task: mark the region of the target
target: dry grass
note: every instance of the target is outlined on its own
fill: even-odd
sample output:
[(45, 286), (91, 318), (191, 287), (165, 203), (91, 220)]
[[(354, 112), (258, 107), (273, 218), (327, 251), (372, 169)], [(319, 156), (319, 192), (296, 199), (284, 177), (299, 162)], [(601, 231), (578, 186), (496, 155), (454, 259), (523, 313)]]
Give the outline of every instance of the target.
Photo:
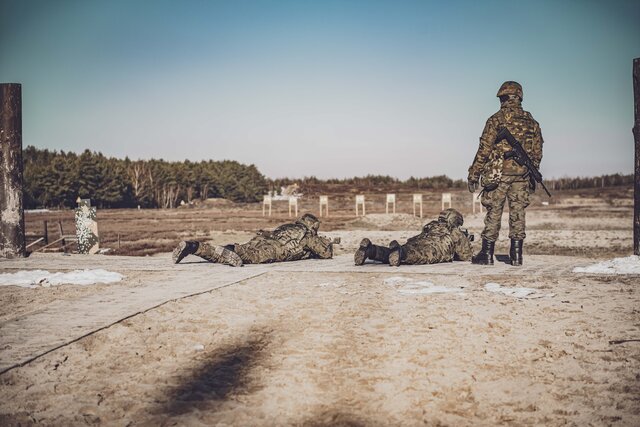
[[(225, 202), (206, 203), (194, 208), (139, 210), (135, 209), (99, 210), (98, 215), (101, 247), (110, 249), (109, 254), (143, 256), (170, 251), (179, 240), (191, 239), (208, 240), (218, 244), (247, 240), (256, 230), (272, 228), (289, 220), (287, 202), (274, 202), (272, 217), (263, 217), (261, 204), (237, 204)], [(633, 189), (623, 187), (557, 192), (551, 200), (539, 191), (533, 197), (528, 212), (528, 231), (537, 238), (527, 240), (526, 252), (534, 254), (574, 255), (596, 257), (626, 254), (629, 246), (624, 237), (631, 227)], [(411, 193), (398, 193), (396, 212), (406, 214), (389, 217), (385, 215), (385, 194), (367, 194), (367, 218), (355, 218), (352, 193), (330, 194), (330, 218), (322, 218), (322, 231), (377, 230), (418, 230), (423, 222), (437, 215), (440, 209), (440, 192), (423, 192), (424, 204), (424, 220), (412, 218)], [(59, 238), (57, 223), (61, 222), (65, 234), (74, 234), (74, 218), (72, 210), (26, 213), (26, 230), (28, 235), (43, 234), (43, 221), (49, 221), (49, 241)], [(482, 228), (481, 217), (471, 215), (471, 196), (467, 191), (453, 191), (453, 205), (465, 215), (467, 226), (478, 235)], [(558, 242), (558, 230), (590, 231), (584, 242)], [(299, 213), (310, 212), (318, 215), (317, 197), (303, 197), (299, 202)], [(505, 241), (499, 241), (498, 250), (504, 250)], [(563, 239), (572, 240), (571, 235)], [(542, 202), (550, 202), (546, 207)]]

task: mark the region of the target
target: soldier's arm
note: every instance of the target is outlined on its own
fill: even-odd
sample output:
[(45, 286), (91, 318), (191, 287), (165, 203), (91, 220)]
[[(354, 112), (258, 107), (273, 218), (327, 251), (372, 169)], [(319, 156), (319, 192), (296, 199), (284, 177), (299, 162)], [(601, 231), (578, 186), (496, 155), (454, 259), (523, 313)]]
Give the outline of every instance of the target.
[(489, 158), (498, 130), (498, 125), (497, 121), (493, 116), (487, 120), (481, 136), (479, 147), (469, 171), (468, 178), (469, 181), (477, 182), (484, 167)]
[(319, 236), (318, 235), (309, 237), (306, 243), (305, 248), (314, 254), (318, 258), (324, 259), (328, 259), (332, 258), (333, 254), (333, 240)]
[(467, 261), (471, 260), (472, 256), (472, 250), (471, 245), (469, 239), (462, 231), (458, 229), (454, 229), (452, 232), (452, 236), (454, 243), (454, 259), (460, 261)]
[(538, 123), (534, 119), (534, 137), (531, 154), (529, 153), (530, 157), (536, 168), (538, 168), (541, 162), (542, 156), (543, 143), (544, 143), (541, 132), (541, 129)]

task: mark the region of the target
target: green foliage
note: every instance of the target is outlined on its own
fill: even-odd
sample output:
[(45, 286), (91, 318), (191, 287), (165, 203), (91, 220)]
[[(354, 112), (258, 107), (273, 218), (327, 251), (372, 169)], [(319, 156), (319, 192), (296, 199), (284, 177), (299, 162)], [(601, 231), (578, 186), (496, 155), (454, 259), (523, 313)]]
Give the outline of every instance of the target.
[(224, 197), (236, 202), (256, 202), (267, 192), (266, 179), (254, 165), (245, 165), (234, 161), (170, 162), (155, 159), (132, 161), (128, 159), (108, 158), (101, 154), (86, 150), (81, 154), (42, 150), (29, 146), (23, 150), (25, 202), (26, 208), (47, 207), (75, 207), (77, 197), (90, 198), (97, 207), (134, 207), (138, 205), (149, 207), (172, 208), (178, 206), (181, 201), (189, 202), (197, 198)]

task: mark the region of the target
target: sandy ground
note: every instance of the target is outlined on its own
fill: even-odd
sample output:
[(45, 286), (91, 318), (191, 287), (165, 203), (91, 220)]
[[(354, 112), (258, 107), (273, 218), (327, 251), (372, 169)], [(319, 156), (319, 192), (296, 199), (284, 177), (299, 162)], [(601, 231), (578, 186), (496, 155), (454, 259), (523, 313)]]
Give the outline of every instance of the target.
[[(637, 425), (640, 420), (639, 343), (609, 344), (613, 340), (640, 338), (640, 295), (637, 288), (638, 277), (602, 277), (574, 274), (505, 279), (503, 275), (410, 274), (377, 269), (375, 273), (333, 273), (273, 272), (221, 289), (167, 304), (112, 326), (0, 376), (0, 420), (3, 425), (31, 424), (62, 425), (95, 424), (120, 425), (419, 425)], [(424, 295), (403, 293), (401, 286), (388, 283), (392, 277), (429, 281), (461, 292)], [(527, 286), (538, 290), (542, 298), (520, 299), (488, 292), (482, 286), (491, 281), (507, 286)]]
[[(490, 268), (461, 263), (412, 267), (350, 266), (349, 255), (363, 236), (383, 243), (412, 236), (424, 221), (404, 214), (335, 219), (326, 234), (343, 238), (335, 260), (233, 269), (187, 258), (183, 264), (171, 266), (168, 253), (148, 258), (38, 256), (22, 261), (0, 262), (0, 273), (39, 268), (62, 271), (93, 266), (123, 273), (127, 278), (119, 284), (82, 287), (69, 285), (36, 289), (0, 286), (0, 359), (13, 358), (7, 333), (25, 324), (24, 343), (40, 340), (55, 350), (0, 375), (0, 425), (374, 425), (640, 425), (640, 276), (603, 276), (572, 273), (572, 266), (584, 266), (596, 260), (630, 254), (630, 209), (628, 203), (579, 198), (558, 206), (529, 210), (525, 266), (519, 270), (500, 263)], [(246, 220), (246, 226), (211, 230), (198, 236), (219, 243), (249, 238), (253, 230), (264, 226)], [(536, 289), (535, 297), (522, 299), (486, 291), (486, 283)], [(482, 216), (466, 215), (466, 225), (477, 236), (482, 227)], [(424, 294), (415, 283), (427, 281), (450, 292)], [(56, 327), (59, 337), (48, 342), (47, 322)], [(78, 315), (96, 318), (103, 310), (114, 314), (92, 323)], [(169, 246), (187, 234), (186, 228), (167, 240)], [(503, 256), (506, 248), (504, 237), (497, 250)], [(560, 254), (565, 256), (541, 256), (534, 253)]]

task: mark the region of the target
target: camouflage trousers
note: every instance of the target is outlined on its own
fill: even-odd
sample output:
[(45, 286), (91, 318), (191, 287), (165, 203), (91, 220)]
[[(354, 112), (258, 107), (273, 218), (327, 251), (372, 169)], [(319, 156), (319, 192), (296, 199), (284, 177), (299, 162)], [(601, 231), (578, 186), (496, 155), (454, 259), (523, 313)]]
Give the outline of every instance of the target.
[(444, 248), (439, 248), (435, 242), (421, 243), (412, 242), (401, 246), (392, 242), (389, 247), (380, 246), (372, 244), (369, 248), (367, 254), (367, 258), (387, 264), (389, 263), (389, 255), (393, 249), (400, 246), (402, 251), (402, 256), (401, 260), (403, 264), (417, 265), (420, 264), (431, 264), (443, 262), (447, 262), (453, 260), (447, 254)]
[(445, 262), (449, 262), (453, 260), (450, 251), (448, 251), (446, 247), (440, 245), (434, 241), (430, 241), (426, 242), (415, 242), (408, 243), (402, 246), (403, 254), (402, 263), (411, 265), (430, 264)]
[(498, 238), (501, 226), (501, 222), (505, 201), (508, 201), (509, 211), (509, 237), (512, 239), (521, 240), (526, 237), (525, 228), (525, 208), (529, 205), (530, 201), (529, 194), (530, 194), (529, 181), (519, 176), (503, 176), (497, 188), (489, 192), (483, 192), (481, 201), (487, 212), (484, 221), (485, 227), (481, 235), (483, 239), (494, 243)]
[[(233, 244), (225, 245), (224, 248), (235, 252), (242, 260), (244, 264), (257, 264), (277, 262), (280, 259), (278, 255), (281, 251), (279, 245), (275, 242), (271, 240), (262, 238), (255, 238), (244, 244)], [(216, 246), (205, 243), (200, 243), (194, 255), (198, 256), (211, 262), (217, 262), (220, 256), (216, 252)]]

